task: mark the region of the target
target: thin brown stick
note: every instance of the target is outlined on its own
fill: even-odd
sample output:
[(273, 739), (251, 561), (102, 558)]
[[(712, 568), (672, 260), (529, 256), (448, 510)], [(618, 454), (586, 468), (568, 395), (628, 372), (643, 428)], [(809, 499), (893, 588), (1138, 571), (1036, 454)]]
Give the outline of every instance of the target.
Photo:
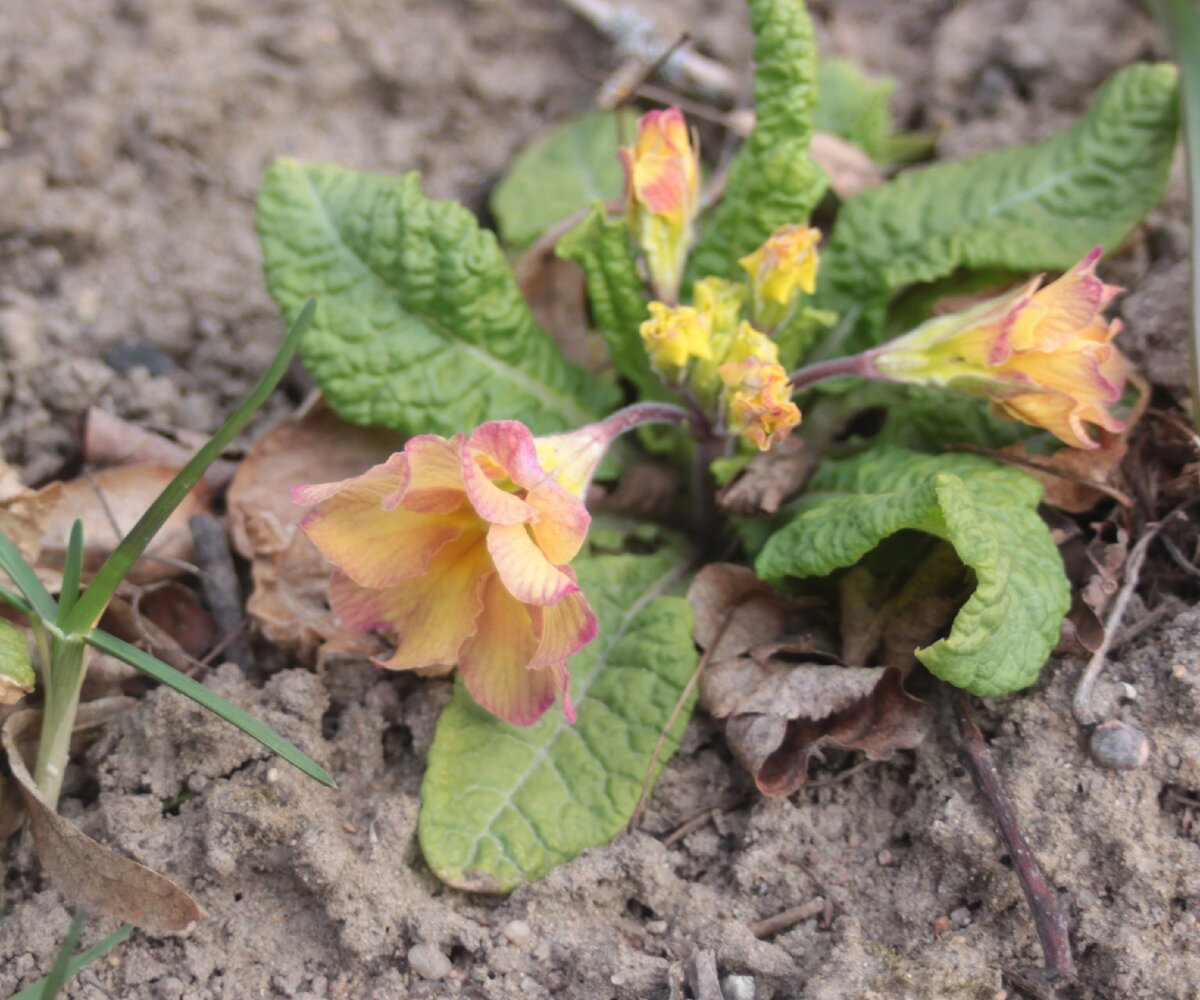
[(961, 443), (947, 446), (947, 450), (982, 455), (1003, 463), (1033, 470), (1062, 479), (1071, 483), (1095, 490), (1109, 497), (1128, 510), (1136, 506), (1135, 501), (1127, 494), (1112, 486), (1069, 473), (1063, 470), (1030, 458), (1018, 456), (971, 444)]
[(663, 844), (669, 847), (677, 843), (689, 834), (714, 819), (719, 815), (737, 808), (746, 803), (750, 796), (746, 794), (738, 794), (714, 806), (707, 806), (683, 817), (674, 829), (663, 839)]
[(1200, 567), (1197, 567), (1168, 535), (1162, 535), (1160, 540), (1177, 565), (1189, 575), (1195, 578), (1200, 578)]
[(1066, 917), (1058, 905), (1055, 892), (1045, 878), (1033, 852), (1021, 831), (1010, 799), (994, 769), (987, 745), (971, 714), (970, 696), (965, 692), (955, 690), (951, 699), (961, 732), (959, 755), (990, 811), (1010, 856), (1030, 909), (1044, 955), (1044, 968), (1016, 973), (1005, 973), (1014, 983), (1040, 996), (1053, 997), (1055, 985), (1072, 981), (1076, 976)]
[(1124, 568), (1123, 583), (1112, 604), (1104, 624), (1104, 634), (1100, 644), (1090, 658), (1078, 685), (1073, 700), (1073, 713), (1078, 723), (1083, 726), (1095, 725), (1102, 721), (1091, 705), (1093, 689), (1105, 663), (1119, 627), (1140, 578), (1140, 572), (1150, 545), (1161, 527), (1161, 522), (1150, 526), (1130, 551)]
[(754, 922), (748, 928), (755, 938), (762, 939), (774, 936), (823, 913), (826, 906), (826, 900), (822, 897), (818, 897), (804, 904), (790, 908), (767, 918)]
[(254, 663), (253, 653), (245, 636), (239, 633), (244, 616), (244, 605), (241, 587), (225, 531), (220, 522), (210, 514), (197, 514), (190, 518), (189, 525), (196, 553), (195, 557), (200, 570), (200, 582), (202, 595), (220, 633), (227, 638), (226, 658), (236, 664), (244, 672), (250, 672)]

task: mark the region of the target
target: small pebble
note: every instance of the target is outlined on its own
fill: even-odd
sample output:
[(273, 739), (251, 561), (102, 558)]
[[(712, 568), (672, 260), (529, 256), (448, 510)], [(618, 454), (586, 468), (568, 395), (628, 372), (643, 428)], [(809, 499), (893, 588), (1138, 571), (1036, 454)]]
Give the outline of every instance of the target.
[(886, 849), (878, 853), (877, 861), (880, 866), (887, 866), (893, 863), (894, 857), (891, 851)]
[(514, 920), (505, 924), (502, 930), (503, 935), (512, 943), (519, 946), (527, 944), (532, 939), (532, 932), (527, 922), (523, 920)]
[(952, 924), (957, 928), (964, 928), (971, 923), (971, 911), (966, 907), (959, 907), (950, 912), (949, 918)]
[(1128, 770), (1140, 768), (1148, 762), (1150, 750), (1148, 740), (1140, 730), (1117, 720), (1109, 720), (1096, 728), (1091, 735), (1090, 744), (1091, 755), (1096, 762), (1105, 768)]
[(448, 958), (433, 944), (422, 942), (409, 949), (407, 956), (409, 966), (412, 972), (424, 979), (434, 981), (443, 979), (451, 972), (452, 966)]
[(646, 922), (645, 929), (648, 934), (659, 936), (663, 935), (668, 931), (668, 924), (666, 920), (657, 919)]
[(617, 972), (613, 974), (610, 978), (611, 983), (616, 986), (621, 986), (625, 984), (627, 980), (625, 974)]
[(949, 930), (951, 926), (951, 921), (949, 915), (940, 915), (932, 921), (932, 930), (935, 936), (940, 936)]
[(1138, 693), (1137, 689), (1133, 684), (1126, 682), (1121, 682), (1122, 696), (1126, 701), (1136, 701), (1138, 697)]
[(755, 982), (752, 976), (731, 974), (724, 977), (720, 983), (723, 1000), (755, 1000), (756, 994)]
[(1167, 766), (1173, 769), (1178, 769), (1182, 763), (1182, 759), (1179, 754), (1173, 752), (1169, 752), (1166, 757)]

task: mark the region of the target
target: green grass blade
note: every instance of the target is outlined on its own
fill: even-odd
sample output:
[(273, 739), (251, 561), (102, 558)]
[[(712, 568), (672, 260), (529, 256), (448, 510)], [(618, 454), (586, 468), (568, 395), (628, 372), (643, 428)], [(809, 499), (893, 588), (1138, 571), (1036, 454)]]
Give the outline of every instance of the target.
[(37, 576), (34, 570), (11, 541), (0, 531), (0, 566), (26, 597), (36, 613), (46, 621), (54, 622), (57, 614), (57, 605), (47, 589)]
[[(1169, 43), (1180, 73), (1184, 149), (1186, 153), (1188, 187), (1190, 196), (1192, 251), (1189, 255), (1191, 266), (1190, 324), (1188, 333), (1191, 368), (1191, 383), (1193, 399), (1200, 399), (1200, 273), (1196, 260), (1200, 247), (1200, 15), (1193, 0), (1159, 0), (1152, 6)], [(1195, 408), (1193, 418), (1195, 426), (1200, 430), (1200, 408)]]
[(70, 613), (64, 617), (61, 627), (67, 632), (84, 633), (97, 621), (116, 589), (162, 525), (213, 462), (237, 435), (269, 396), (285, 372), (302, 336), (310, 324), (316, 301), (309, 300), (289, 330), (279, 351), (249, 397), (187, 464), (164, 490), (108, 558)]
[(57, 621), (60, 625), (70, 613), (79, 598), (79, 594), (84, 552), (83, 521), (77, 518), (72, 526), (65, 557), (62, 582), (60, 590)]
[(79, 941), (86, 918), (86, 913), (81, 909), (74, 916), (66, 937), (62, 943), (50, 972), (46, 978), (40, 994), (41, 1000), (54, 1000), (67, 981), (71, 955)]
[[(129, 936), (133, 929), (131, 925), (125, 924), (119, 929), (87, 949), (75, 958), (66, 963), (64, 977), (55, 985), (51, 986), (54, 973), (13, 995), (9, 1000), (51, 1000), (63, 983), (103, 956)], [(65, 941), (59, 955), (59, 961), (63, 960), (69, 953), (78, 937), (77, 933), (73, 940), (69, 934), (70, 949)], [(81, 912), (75, 919), (79, 923), (83, 915)], [(55, 972), (59, 966), (56, 960)], [(72, 930), (76, 927), (73, 921)]]
[(0, 584), (0, 600), (23, 612), (27, 615), (34, 616), (35, 614), (33, 607), (28, 600), (16, 592)]
[(336, 787), (332, 777), (319, 765), (288, 741), (264, 724), (202, 685), (142, 650), (100, 630), (94, 630), (85, 637), (85, 641), (94, 647), (119, 658), (210, 710), (319, 782), (329, 787)]

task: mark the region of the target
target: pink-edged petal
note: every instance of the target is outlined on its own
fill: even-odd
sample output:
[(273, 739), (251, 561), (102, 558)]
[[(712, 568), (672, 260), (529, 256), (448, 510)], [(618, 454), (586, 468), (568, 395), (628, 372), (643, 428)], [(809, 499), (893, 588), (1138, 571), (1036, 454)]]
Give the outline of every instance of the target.
[(515, 599), (525, 604), (544, 605), (553, 604), (578, 588), (571, 576), (549, 562), (523, 523), (511, 525), (493, 525), (488, 529), (487, 544), (500, 579)]
[(570, 562), (581, 548), (590, 525), (590, 516), (582, 501), (552, 479), (547, 479), (528, 493), (527, 501), (537, 514), (536, 518), (529, 526), (536, 543), (550, 563), (560, 565)]
[(538, 644), (528, 610), (510, 595), (498, 576), (491, 576), (485, 585), (482, 610), (477, 620), (477, 630), (464, 642), (460, 652), (459, 665), (469, 691), (480, 705), (505, 721), (518, 726), (533, 725), (557, 699), (562, 675), (554, 669), (530, 670), (528, 665), (536, 653)]
[(360, 588), (339, 573), (330, 582), (330, 603), (337, 617), (350, 628), (360, 631), (374, 629), (395, 632), (397, 645), (394, 654), (381, 665), (391, 669), (410, 669), (457, 662), (462, 644), (474, 631), (482, 605), (484, 585), (491, 574), (490, 560), (481, 536), (461, 540), (445, 548), (432, 563), (427, 574), (381, 590)]
[(530, 664), (531, 670), (566, 662), (567, 658), (596, 638), (598, 626), (597, 620), (583, 592), (576, 592), (568, 595), (556, 604), (546, 607), (533, 607), (529, 609), (535, 632), (539, 640), (537, 652)]
[(405, 477), (399, 488), (384, 501), (385, 510), (400, 507), (413, 512), (432, 513), (451, 513), (460, 507), (466, 498), (462, 474), (462, 452), (466, 437), (460, 434), (448, 440), (434, 435), (423, 435), (412, 438), (405, 444), (404, 455), (406, 462)]
[(384, 510), (382, 502), (397, 486), (395, 476), (366, 476), (348, 484), (305, 516), (299, 524), (326, 559), (361, 586), (375, 588), (387, 587), (426, 571), (432, 559), (443, 546), (462, 535), (477, 520), (472, 514), (442, 515), (419, 514), (403, 510)]
[(394, 453), (386, 462), (375, 466), (358, 476), (335, 482), (295, 486), (290, 492), (290, 499), (299, 506), (313, 507), (335, 496), (353, 485), (367, 479), (382, 479), (386, 484), (379, 487), (382, 491), (381, 496), (396, 488), (407, 478), (407, 460), (402, 453)]
[(462, 474), (468, 498), (479, 516), (493, 524), (515, 524), (530, 521), (535, 516), (531, 506), (506, 487), (528, 489), (544, 477), (528, 428), (516, 421), (494, 421), (481, 425), (471, 436), (462, 452)]

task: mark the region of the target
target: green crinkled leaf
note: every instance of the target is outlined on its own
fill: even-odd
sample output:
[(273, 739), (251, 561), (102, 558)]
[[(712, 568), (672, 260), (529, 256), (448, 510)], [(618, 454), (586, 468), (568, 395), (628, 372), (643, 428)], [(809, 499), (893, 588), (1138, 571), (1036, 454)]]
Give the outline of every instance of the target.
[(1046, 141), (1003, 149), (974, 158), (911, 170), (846, 202), (823, 256), (818, 302), (843, 314), (852, 303), (865, 304), (870, 330), (861, 333), (870, 343), (881, 335), (879, 305), (906, 286), (943, 278), (958, 268), (1002, 268), (1018, 271), (1069, 268), (1097, 243), (1115, 249), (1136, 223), (1161, 200), (1173, 154), (1178, 116), (1174, 67), (1164, 64), (1128, 66), (1108, 81), (1082, 119)]
[(36, 678), (32, 666), (28, 643), (25, 633), (7, 620), (0, 618), (0, 704), (12, 703), (20, 696), (20, 692), (30, 693), (34, 688)]
[[(517, 729), (477, 707), (460, 680), (440, 719), (423, 783), (419, 838), (427, 862), (441, 880), (471, 891), (506, 892), (593, 847), (608, 843), (628, 821), (637, 802), (653, 748), (697, 662), (689, 607), (682, 597), (657, 596), (676, 576), (687, 555), (677, 543), (652, 555), (604, 555), (576, 561), (579, 582), (599, 618), (599, 637), (570, 660), (571, 690), (578, 712), (577, 722), (570, 726), (556, 706), (533, 727)], [(666, 739), (659, 766), (674, 753), (691, 709), (690, 701)]]
[(871, 439), (872, 447), (884, 444), (919, 452), (939, 454), (951, 445), (971, 444), (993, 449), (998, 449), (1027, 440), (1040, 432), (1027, 425), (994, 414), (986, 400), (930, 388), (878, 382), (856, 384), (843, 400), (846, 407), (881, 408), (886, 414), (883, 426)]
[(893, 132), (889, 102), (895, 81), (873, 79), (867, 76), (851, 61), (843, 58), (821, 58), (818, 69), (819, 99), (816, 109), (816, 129), (837, 135), (858, 146), (880, 165), (887, 165), (926, 153), (932, 144), (930, 137), (917, 133)]
[(559, 240), (556, 251), (559, 256), (577, 262), (585, 272), (593, 320), (605, 339), (614, 367), (638, 388), (643, 398), (663, 395), (662, 382), (653, 371), (639, 332), (640, 324), (648, 318), (647, 301), (632, 250), (627, 228), (623, 218), (609, 216), (602, 205), (597, 205), (583, 221)]
[(518, 419), (540, 433), (566, 429), (589, 421), (616, 403), (616, 390), (566, 361), (555, 343), (534, 324), (493, 234), (481, 229), (468, 211), (456, 203), (426, 199), (421, 192), (417, 173), (395, 178), (358, 172), (331, 165), (307, 165), (280, 159), (268, 170), (258, 197), (258, 223), (269, 290), (291, 320), (310, 296), (319, 298), (312, 326), (301, 345), (302, 358), (335, 410), (351, 422), (389, 427), (405, 432), (455, 433), (490, 419)]
[(735, 279), (742, 276), (736, 260), (754, 250), (781, 224), (805, 222), (826, 190), (826, 176), (808, 155), (817, 97), (816, 50), (812, 25), (802, 0), (750, 0), (751, 25), (756, 36), (754, 86), (756, 126), (731, 164), (724, 195), (704, 227), (688, 265), (692, 280), (711, 274)]
[(810, 492), (824, 495), (802, 506), (796, 518), (770, 538), (755, 562), (758, 574), (771, 582), (823, 575), (855, 564), (885, 539), (903, 530), (915, 530), (947, 540), (977, 577), (976, 588), (955, 619), (949, 636), (917, 651), (918, 658), (938, 677), (980, 696), (1008, 693), (1032, 685), (1055, 645), (1070, 602), (1070, 589), (1059, 553), (1044, 522), (1036, 512), (1042, 488), (1030, 475), (977, 456), (958, 454), (926, 456), (883, 445), (851, 461), (825, 466), (810, 484)]
[[(594, 112), (561, 126), (536, 139), (517, 156), (492, 193), (490, 203), (502, 240), (511, 246), (525, 247), (554, 225), (595, 202), (618, 198), (624, 188), (623, 172), (618, 157), (618, 115), (613, 112)], [(625, 111), (620, 116), (626, 134), (632, 136), (636, 130), (636, 115)]]

